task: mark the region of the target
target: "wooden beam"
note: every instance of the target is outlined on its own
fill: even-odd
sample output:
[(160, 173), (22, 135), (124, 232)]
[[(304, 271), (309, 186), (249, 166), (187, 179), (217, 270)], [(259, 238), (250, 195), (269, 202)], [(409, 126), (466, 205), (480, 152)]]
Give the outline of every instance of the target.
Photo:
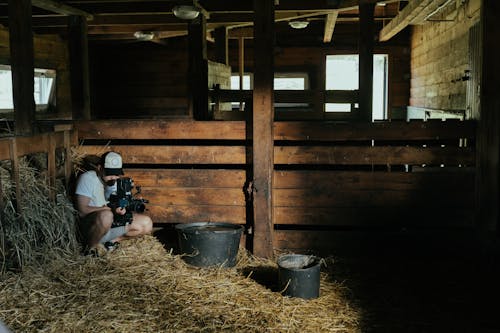
[(35, 110), (34, 93), (34, 54), (33, 37), (31, 21), (32, 11), (31, 0), (9, 0), (8, 4), (9, 16), (9, 30), (10, 56), (12, 76), (12, 86), (13, 100), (15, 115), (15, 129), (16, 135), (24, 135), (28, 136), (34, 133)]
[(188, 37), (189, 75), (189, 113), (197, 120), (208, 120), (210, 117), (208, 107), (208, 64), (207, 57), (206, 34), (206, 20), (203, 15), (199, 15), (196, 19), (192, 20), (188, 25)]
[(89, 13), (54, 0), (32, 0), (32, 5), (55, 13), (66, 15), (73, 15), (82, 16), (89, 20), (93, 20), (93, 15)]
[(500, 56), (500, 49), (498, 45), (498, 37), (500, 33), (500, 26), (497, 21), (500, 14), (500, 2), (496, 0), (481, 0), (481, 17), (480, 21), (482, 34), (482, 58), (480, 104), (480, 116), (478, 121), (477, 142), (477, 189), (476, 194), (477, 216), (476, 223), (485, 247), (495, 240), (498, 241), (498, 231), (500, 227), (500, 213), (498, 204), (500, 199), (500, 106), (498, 96), (498, 77), (500, 73), (500, 64), (498, 60)]
[(227, 65), (228, 65), (228, 46), (227, 29), (224, 27), (219, 27), (214, 30), (215, 48), (215, 60), (220, 63)]
[(380, 31), (379, 36), (379, 41), (387, 41), (409, 25), (414, 24), (416, 21), (425, 16), (432, 13), (437, 3), (442, 3), (442, 0), (413, 0), (406, 5), (397, 16), (393, 19)]
[(274, 65), (273, 61), (274, 39), (274, 3), (270, 1), (253, 0), (253, 4), (255, 16), (254, 21), (254, 82), (252, 126), (253, 130), (253, 205), (254, 213), (253, 251), (256, 256), (271, 258), (273, 254), (273, 202), (272, 197), (274, 160), (273, 137), (274, 102), (273, 93)]
[(79, 16), (70, 16), (68, 24), (68, 38), (69, 60), (71, 88), (71, 93), (72, 111), (73, 119), (83, 120), (87, 120), (91, 119), (90, 108), (89, 76), (88, 53), (87, 27), (86, 20)]
[(334, 12), (327, 14), (326, 22), (325, 20), (324, 33), (323, 42), (325, 43), (329, 43), (332, 39), (333, 34), (338, 15), (338, 11), (332, 11)]
[(361, 121), (366, 122), (372, 122), (373, 84), (373, 65), (374, 33), (374, 19), (373, 21), (375, 4), (371, 3), (365, 3), (359, 5), (360, 18), (359, 41), (358, 51), (359, 53), (359, 116)]

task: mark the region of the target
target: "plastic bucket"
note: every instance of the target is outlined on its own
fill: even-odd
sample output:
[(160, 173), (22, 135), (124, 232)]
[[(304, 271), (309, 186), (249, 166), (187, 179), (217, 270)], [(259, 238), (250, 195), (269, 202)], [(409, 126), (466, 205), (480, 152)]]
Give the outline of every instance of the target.
[(178, 234), (179, 248), (181, 253), (185, 254), (183, 257), (184, 261), (191, 265), (201, 267), (219, 266), (222, 267), (231, 267), (235, 266), (241, 237), (243, 231), (243, 227), (239, 225), (228, 223), (220, 223), (198, 222), (196, 223), (179, 224), (175, 227)]
[(278, 264), (279, 284), (283, 295), (293, 297), (297, 297), (307, 299), (315, 298), (319, 297), (320, 277), (320, 258), (311, 255), (287, 254), (278, 258)]

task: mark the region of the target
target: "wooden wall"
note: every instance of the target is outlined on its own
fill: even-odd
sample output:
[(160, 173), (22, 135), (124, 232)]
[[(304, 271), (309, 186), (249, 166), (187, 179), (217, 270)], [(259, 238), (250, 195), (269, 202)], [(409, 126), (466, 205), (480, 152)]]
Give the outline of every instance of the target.
[(125, 42), (121, 44), (104, 45), (99, 43), (89, 44), (89, 51), (92, 117), (96, 119), (117, 118), (176, 117), (188, 117), (188, 101), (187, 97), (188, 81), (188, 63), (187, 46), (185, 42), (174, 38), (167, 41), (167, 45), (161, 45), (150, 42)]
[[(56, 69), (56, 89), (57, 99), (56, 112), (44, 117), (64, 119), (70, 119), (72, 114), (71, 107), (70, 76), (68, 64), (68, 51), (66, 42), (57, 36), (42, 36), (34, 35), (34, 64), (36, 68), (51, 69)], [(7, 29), (0, 29), (0, 64), (10, 65), (9, 33)]]
[[(274, 127), (274, 243), (275, 249), (330, 252), (345, 246), (364, 246), (383, 239), (400, 239), (406, 230), (421, 231), (435, 238), (454, 231), (470, 231), (474, 226), (474, 151), (475, 123), (459, 121), (412, 121), (357, 124), (322, 122), (275, 122)], [(246, 138), (245, 122), (235, 121), (194, 122), (189, 120), (165, 121), (155, 120), (133, 121), (116, 120), (77, 123), (77, 127), (82, 151), (90, 153), (101, 153), (106, 149), (116, 150), (123, 155), (126, 171), (142, 189), (142, 196), (150, 200), (149, 213), (158, 225), (200, 221), (229, 222), (246, 225), (248, 232), (252, 226), (251, 196), (247, 192), (251, 169), (251, 145)]]
[[(188, 116), (188, 58), (186, 41), (181, 38), (166, 39), (164, 46), (150, 42), (124, 42), (120, 44), (103, 45), (97, 42), (89, 44), (93, 117), (97, 119), (116, 118), (147, 118), (151, 116), (169, 118), (180, 118)], [(357, 53), (357, 31), (352, 27), (344, 31), (347, 28), (339, 28), (339, 36), (331, 43), (325, 44), (320, 41), (302, 41), (307, 44), (298, 45), (278, 40), (275, 49), (274, 60), (275, 72), (300, 72), (307, 71), (310, 75), (310, 98), (315, 98), (316, 91), (323, 91), (325, 87), (325, 67), (326, 55), (344, 53)], [(400, 112), (409, 104), (410, 65), (409, 36), (406, 32), (387, 43), (378, 43), (375, 47), (375, 53), (385, 53), (389, 55), (389, 93), (388, 99), (389, 116), (394, 119), (405, 118)], [(238, 42), (235, 38), (229, 40), (228, 60), (234, 74), (239, 71)], [(253, 41), (245, 38), (244, 65), (246, 72), (253, 72)], [(208, 59), (214, 61), (214, 45), (208, 42)], [(315, 107), (322, 111), (323, 106), (320, 102)]]

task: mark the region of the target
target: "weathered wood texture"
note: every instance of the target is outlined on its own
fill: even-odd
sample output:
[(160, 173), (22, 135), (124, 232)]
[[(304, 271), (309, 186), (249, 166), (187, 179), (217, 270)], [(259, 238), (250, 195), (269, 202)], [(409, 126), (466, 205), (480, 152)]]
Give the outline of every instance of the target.
[[(33, 37), (34, 61), (35, 68), (56, 69), (56, 85), (57, 103), (55, 113), (50, 115), (54, 118), (71, 118), (71, 106), (70, 79), (68, 63), (68, 51), (67, 44), (59, 36), (40, 36), (36, 35)], [(12, 64), (10, 54), (9, 31), (0, 27), (0, 62), (3, 64)]]
[[(11, 173), (12, 180), (14, 184), (18, 184), (20, 179), (19, 170), (19, 158), (37, 153), (42, 153), (47, 155), (47, 170), (39, 170), (46, 172), (47, 176), (46, 182), (49, 187), (49, 195), (51, 199), (55, 199), (55, 194), (54, 190), (56, 182), (56, 178), (63, 178), (66, 186), (72, 176), (72, 170), (70, 166), (71, 147), (77, 145), (77, 137), (74, 131), (67, 130), (65, 131), (53, 132), (27, 137), (21, 137), (21, 136), (5, 138), (0, 138), (0, 161), (9, 161), (12, 168)], [(19, 214), (22, 214), (21, 207), (19, 200), (23, 199), (19, 186), (16, 186), (17, 209)], [(57, 160), (65, 161), (63, 165), (58, 165)], [(59, 156), (56, 152), (62, 152)]]
[[(474, 157), (475, 121), (441, 121), (384, 122), (368, 124), (358, 124), (318, 122), (274, 122), (274, 128), (273, 217), (274, 249), (333, 249), (342, 242), (333, 243), (351, 230), (367, 238), (387, 232), (391, 235), (406, 229), (419, 230), (468, 230), (474, 226), (475, 161)], [(123, 121), (82, 122), (76, 124), (82, 150), (94, 153), (113, 148), (124, 155), (125, 170), (142, 188), (142, 196), (150, 200), (149, 212), (157, 224), (181, 223), (198, 221), (231, 222), (250, 226), (251, 203), (247, 194), (247, 174), (249, 170), (247, 148), (251, 146), (245, 139), (245, 122), (199, 122), (179, 120), (175, 121)], [(315, 234), (324, 236), (315, 239)]]
[(31, 16), (31, 0), (8, 0), (9, 19), (10, 53), (11, 65), (13, 105), (15, 110), (14, 115), (16, 123), (15, 131), (17, 135), (32, 135), (34, 132), (35, 108), (34, 93), (34, 53), (33, 38)]

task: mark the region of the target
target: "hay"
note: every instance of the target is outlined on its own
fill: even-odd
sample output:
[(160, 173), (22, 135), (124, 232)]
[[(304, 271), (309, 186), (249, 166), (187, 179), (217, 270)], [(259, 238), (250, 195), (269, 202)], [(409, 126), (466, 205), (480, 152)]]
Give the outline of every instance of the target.
[[(49, 199), (49, 187), (46, 179), (38, 169), (30, 166), (30, 161), (24, 157), (19, 160), (19, 191), (22, 197), (15, 199), (15, 192), (16, 186), (10, 176), (9, 163), (0, 164), (0, 173), (2, 189), (3, 209), (1, 213), (0, 234), (0, 249), (1, 259), (0, 274), (8, 270), (21, 270), (24, 266), (34, 262), (43, 262), (44, 258), (42, 253), (51, 248), (56, 248), (63, 252), (77, 252), (79, 247), (76, 237), (76, 212), (72, 204), (67, 198), (63, 184), (59, 183), (54, 191), (57, 193), (55, 202)], [(17, 211), (17, 204), (19, 204), (22, 214)]]
[(0, 318), (16, 332), (247, 332), (358, 332), (358, 314), (345, 299), (345, 288), (322, 271), (320, 297), (311, 301), (286, 297), (265, 287), (243, 273), (261, 267), (276, 268), (274, 262), (250, 257), (241, 249), (236, 268), (197, 268), (185, 264), (181, 257), (165, 250), (160, 242), (150, 235), (142, 238), (124, 241), (119, 249), (98, 258), (75, 256), (55, 256), (43, 266), (34, 266), (20, 274), (7, 276), (0, 284)]

